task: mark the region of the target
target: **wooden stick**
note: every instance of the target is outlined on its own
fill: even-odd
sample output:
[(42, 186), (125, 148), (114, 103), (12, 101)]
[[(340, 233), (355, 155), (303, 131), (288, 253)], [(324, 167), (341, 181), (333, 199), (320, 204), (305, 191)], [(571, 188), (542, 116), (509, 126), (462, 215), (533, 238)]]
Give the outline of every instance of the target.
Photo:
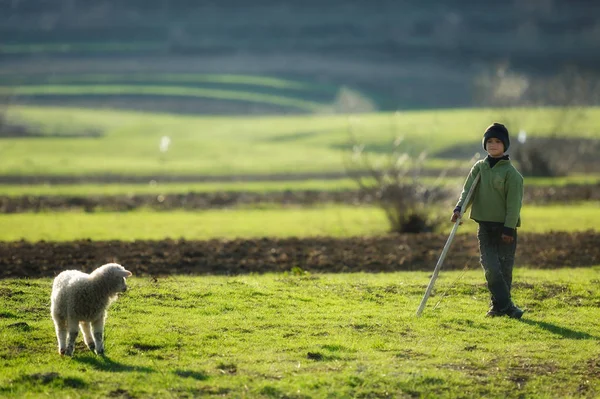
[[(449, 236), (443, 249), (439, 259), (436, 265), (432, 276), (423, 298), (418, 309), (416, 313), (417, 316), (420, 316), (424, 309), (427, 301), (430, 295), (444, 260), (453, 240), (463, 215), (465, 211), (461, 210), (460, 215), (457, 219)], [(474, 180), (467, 195), (465, 199), (463, 208), (467, 209), (466, 208), (468, 204), (476, 186), (480, 178), (479, 173)]]

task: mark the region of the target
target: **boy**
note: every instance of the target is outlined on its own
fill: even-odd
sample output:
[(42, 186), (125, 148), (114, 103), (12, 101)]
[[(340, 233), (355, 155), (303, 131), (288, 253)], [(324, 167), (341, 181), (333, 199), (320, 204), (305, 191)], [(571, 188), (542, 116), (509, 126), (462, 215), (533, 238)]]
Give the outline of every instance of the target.
[[(486, 315), (490, 317), (507, 315), (512, 318), (520, 319), (524, 312), (512, 303), (511, 296), (512, 274), (517, 243), (517, 229), (520, 225), (520, 213), (523, 196), (523, 178), (513, 165), (505, 153), (510, 146), (509, 133), (504, 124), (494, 123), (486, 129), (481, 143), (488, 156), (474, 164), (464, 185), (462, 193), (450, 220), (455, 223), (462, 209), (472, 205), (470, 217), (478, 223), (478, 237), (480, 253), (480, 261), (484, 270), (488, 288), (490, 292), (492, 305)], [(469, 204), (464, 204), (464, 200), (477, 174), (482, 175)]]

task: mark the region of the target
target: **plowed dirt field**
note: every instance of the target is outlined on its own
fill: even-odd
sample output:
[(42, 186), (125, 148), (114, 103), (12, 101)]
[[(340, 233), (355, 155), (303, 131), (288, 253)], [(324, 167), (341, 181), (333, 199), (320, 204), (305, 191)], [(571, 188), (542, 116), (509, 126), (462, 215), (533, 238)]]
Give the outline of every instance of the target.
[[(24, 242), (0, 242), (0, 278), (25, 277), (53, 277), (62, 270), (75, 268), (89, 272), (101, 264), (114, 261), (123, 264), (137, 276), (192, 275), (216, 274), (221, 275), (235, 275), (251, 273), (284, 272), (294, 272), (300, 269), (311, 273), (342, 272), (386, 272), (406, 270), (432, 271), (448, 237), (444, 234), (417, 234), (391, 235), (378, 237), (337, 239), (331, 238), (228, 240), (191, 241), (177, 240), (124, 242), (120, 241), (80, 241), (59, 243), (45, 242), (32, 243)], [(523, 233), (519, 235), (519, 244), (516, 264), (536, 268), (580, 267), (600, 264), (600, 233), (591, 231), (576, 233), (557, 232), (546, 234)], [(477, 240), (474, 234), (457, 234), (442, 269), (479, 268)]]

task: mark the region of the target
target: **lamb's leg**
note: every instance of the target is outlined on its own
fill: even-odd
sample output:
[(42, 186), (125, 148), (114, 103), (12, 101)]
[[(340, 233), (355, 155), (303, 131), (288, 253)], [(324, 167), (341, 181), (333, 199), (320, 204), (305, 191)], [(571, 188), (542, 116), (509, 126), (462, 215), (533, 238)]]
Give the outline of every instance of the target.
[(69, 320), (67, 324), (68, 330), (67, 340), (67, 344), (65, 352), (65, 355), (70, 356), (72, 356), (74, 349), (75, 341), (77, 337), (78, 333), (78, 322), (75, 320)]
[(66, 320), (57, 317), (53, 317), (54, 325), (58, 343), (58, 351), (60, 355), (64, 355), (66, 351), (67, 326)]
[(104, 355), (104, 347), (103, 336), (104, 324), (105, 320), (103, 315), (102, 317), (92, 322), (93, 337), (95, 342), (96, 354), (100, 355)]
[(80, 322), (79, 325), (80, 329), (81, 329), (84, 340), (85, 343), (90, 350), (93, 351), (95, 350), (95, 344), (94, 339), (91, 332), (91, 326), (90, 322)]

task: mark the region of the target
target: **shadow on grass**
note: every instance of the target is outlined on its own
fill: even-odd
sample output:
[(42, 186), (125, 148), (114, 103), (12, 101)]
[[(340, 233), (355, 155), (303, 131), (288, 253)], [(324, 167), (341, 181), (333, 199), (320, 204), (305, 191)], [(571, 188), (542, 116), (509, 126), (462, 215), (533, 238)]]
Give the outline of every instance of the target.
[(174, 371), (174, 374), (178, 375), (180, 377), (187, 378), (191, 378), (200, 381), (206, 380), (210, 377), (205, 373), (201, 371), (183, 370), (177, 369), (179, 370)]
[(86, 364), (92, 367), (97, 370), (101, 371), (118, 372), (144, 372), (149, 373), (155, 371), (151, 368), (147, 367), (136, 366), (132, 366), (117, 362), (112, 360), (107, 357), (95, 356), (84, 356), (80, 357), (74, 357), (73, 360), (82, 363)]
[(520, 319), (521, 322), (529, 325), (539, 327), (546, 330), (550, 332), (561, 336), (565, 338), (578, 340), (589, 339), (600, 339), (599, 337), (584, 332), (573, 330), (568, 328), (545, 322), (526, 319)]
[[(28, 375), (24, 375), (12, 382), (16, 385), (26, 383), (32, 384), (37, 386), (41, 384), (45, 385), (52, 384), (56, 387), (82, 389), (87, 388), (88, 384), (83, 380), (79, 378), (65, 377), (56, 372), (50, 372), (46, 373), (37, 373)], [(11, 392), (13, 388), (8, 386), (6, 387), (0, 387), (0, 393), (5, 392)]]

